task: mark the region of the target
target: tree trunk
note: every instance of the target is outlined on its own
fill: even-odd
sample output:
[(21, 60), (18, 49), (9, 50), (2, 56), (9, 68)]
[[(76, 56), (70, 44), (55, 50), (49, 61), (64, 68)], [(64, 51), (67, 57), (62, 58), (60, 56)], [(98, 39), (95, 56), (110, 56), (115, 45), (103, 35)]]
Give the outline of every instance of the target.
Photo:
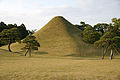
[(110, 59), (112, 60), (113, 58), (113, 50), (111, 49)]
[(11, 52), (12, 52), (10, 47), (11, 43), (9, 43), (8, 46), (8, 51)]
[(104, 59), (104, 48), (102, 48), (103, 54), (102, 55), (102, 59)]
[(26, 56), (29, 50), (28, 48), (25, 53), (25, 57)]
[(29, 56), (31, 56), (31, 49), (29, 49)]
[(107, 49), (105, 49), (104, 51), (103, 49), (103, 54), (102, 59), (104, 59), (104, 57), (107, 51)]

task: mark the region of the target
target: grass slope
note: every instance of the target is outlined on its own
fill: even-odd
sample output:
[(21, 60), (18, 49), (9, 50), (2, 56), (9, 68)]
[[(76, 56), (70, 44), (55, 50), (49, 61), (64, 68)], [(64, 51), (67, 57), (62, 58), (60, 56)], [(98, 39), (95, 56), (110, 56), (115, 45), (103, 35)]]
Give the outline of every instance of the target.
[[(39, 51), (47, 52), (47, 53), (55, 55), (77, 55), (84, 56), (97, 55), (95, 56), (101, 55), (101, 53), (100, 49), (95, 49), (93, 45), (87, 44), (83, 42), (81, 36), (80, 38), (80, 33), (81, 31), (75, 27), (74, 26), (73, 24), (72, 24), (64, 18), (60, 16), (56, 16), (58, 17), (55, 17), (50, 21), (41, 29), (34, 34), (35, 37), (36, 35), (37, 40), (40, 42), (41, 46), (39, 49)], [(14, 44), (13, 43), (12, 48), (15, 51), (20, 50), (20, 48), (24, 45)], [(7, 47), (3, 47), (4, 49)]]
[(86, 57), (85, 56), (84, 61), (82, 57), (77, 58), (75, 57), (62, 57), (58, 56), (54, 57), (47, 54), (37, 54), (32, 57), (26, 57), (22, 55), (24, 54), (18, 53), (10, 53), (4, 50), (1, 50), (0, 48), (0, 80), (120, 80), (120, 61), (119, 59), (115, 59), (111, 61), (111, 60), (106, 59), (104, 60), (97, 60), (100, 58), (88, 58)]

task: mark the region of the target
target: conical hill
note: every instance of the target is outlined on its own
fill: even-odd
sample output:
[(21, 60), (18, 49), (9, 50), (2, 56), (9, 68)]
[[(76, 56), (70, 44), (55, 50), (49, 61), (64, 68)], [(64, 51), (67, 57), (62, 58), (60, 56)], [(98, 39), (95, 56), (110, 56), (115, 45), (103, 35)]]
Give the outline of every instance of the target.
[[(99, 50), (96, 49), (92, 46), (94, 45), (87, 44), (83, 42), (81, 37), (80, 36), (81, 31), (75, 27), (74, 26), (73, 24), (72, 24), (64, 18), (60, 16), (56, 16), (58, 17), (55, 17), (50, 21), (42, 28), (33, 35), (36, 36), (37, 40), (40, 42), (41, 48), (40, 46), (39, 51), (46, 52), (49, 54), (62, 55), (71, 55), (78, 54), (82, 56), (86, 56), (87, 54), (87, 56), (96, 54), (99, 55)], [(15, 46), (17, 49), (18, 44), (13, 44), (12, 47), (12, 49), (15, 49)], [(20, 47), (19, 48), (20, 50)]]

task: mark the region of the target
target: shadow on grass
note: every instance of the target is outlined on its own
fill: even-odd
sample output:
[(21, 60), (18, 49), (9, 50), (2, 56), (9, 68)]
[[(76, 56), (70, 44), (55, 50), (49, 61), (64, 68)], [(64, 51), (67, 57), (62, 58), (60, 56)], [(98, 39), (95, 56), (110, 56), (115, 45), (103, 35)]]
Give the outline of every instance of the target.
[(0, 49), (2, 51), (3, 51), (11, 53), (15, 53), (20, 54), (24, 53), (24, 51), (14, 52), (15, 51), (9, 52), (8, 50), (4, 49)]
[[(32, 54), (38, 54), (39, 55), (48, 54), (48, 52), (38, 51), (34, 52), (33, 50)], [(15, 53), (20, 54), (20, 56), (24, 56), (25, 52), (26, 51), (21, 51), (17, 52), (12, 52)], [(29, 54), (29, 53), (28, 52), (28, 54)]]
[(71, 54), (69, 55), (65, 55), (65, 57), (74, 57), (71, 59), (76, 60), (101, 60), (102, 59), (101, 56), (83, 56), (75, 54)]
[(24, 52), (24, 51), (20, 51), (18, 52), (14, 52), (12, 53), (23, 54)]
[[(67, 58), (67, 56), (70, 57), (95, 57), (95, 55), (85, 55), (73, 54), (68, 54), (70, 55), (65, 55)], [(99, 55), (98, 57), (100, 57)]]
[[(65, 57), (73, 57), (73, 60), (107, 60), (111, 58), (108, 57), (111, 57), (107, 55), (103, 58), (105, 59), (102, 59), (102, 56), (89, 56), (91, 55), (87, 56), (83, 56), (75, 54), (71, 54), (69, 55), (65, 55)], [(116, 55), (118, 56), (113, 56), (113, 60), (116, 59), (120, 59), (120, 55)]]
[(113, 57), (113, 59), (120, 59), (120, 57)]
[(48, 54), (48, 52), (46, 52), (42, 51), (38, 51), (33, 53), (41, 55)]
[(0, 49), (0, 50), (10, 52), (8, 50), (4, 49)]

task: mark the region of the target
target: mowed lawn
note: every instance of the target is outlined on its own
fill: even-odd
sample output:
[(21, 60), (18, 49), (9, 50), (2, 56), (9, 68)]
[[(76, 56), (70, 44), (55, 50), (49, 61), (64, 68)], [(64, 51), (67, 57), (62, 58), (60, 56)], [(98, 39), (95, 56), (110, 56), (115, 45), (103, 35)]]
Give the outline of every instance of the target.
[(47, 54), (39, 54), (34, 55), (31, 57), (26, 56), (28, 57), (23, 56), (23, 54), (17, 53), (10, 53), (6, 51), (0, 50), (0, 80), (120, 80), (120, 59), (116, 59), (112, 60), (112, 61), (108, 59), (102, 60), (98, 57), (93, 58), (79, 57), (75, 57), (55, 56), (51, 56)]

